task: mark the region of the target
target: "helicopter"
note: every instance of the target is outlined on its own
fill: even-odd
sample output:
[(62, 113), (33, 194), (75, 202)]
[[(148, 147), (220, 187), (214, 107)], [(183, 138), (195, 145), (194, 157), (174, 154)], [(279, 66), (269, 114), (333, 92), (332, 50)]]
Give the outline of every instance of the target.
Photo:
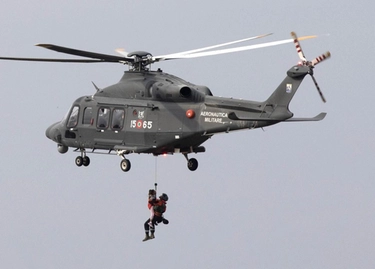
[[(306, 75), (310, 75), (323, 102), (327, 102), (313, 74), (313, 70), (317, 64), (330, 57), (330, 52), (325, 53), (311, 61), (306, 59), (299, 41), (317, 36), (298, 37), (293, 31), (289, 39), (227, 49), (212, 50), (217, 48), (242, 42), (266, 37), (271, 34), (267, 34), (188, 51), (158, 56), (145, 51), (137, 51), (128, 53), (120, 49), (116, 50), (121, 56), (110, 55), (80, 50), (49, 44), (37, 44), (37, 46), (63, 53), (83, 57), (85, 59), (67, 59), (0, 57), (1, 60), (83, 63), (97, 63), (108, 62), (124, 64), (130, 66), (118, 83), (101, 89), (93, 83), (96, 90), (95, 94), (81, 97), (75, 100), (64, 118), (48, 127), (45, 133), (47, 137), (56, 143), (58, 152), (64, 154), (70, 148), (79, 153), (74, 162), (78, 166), (87, 166), (91, 163), (87, 153), (117, 154), (121, 158), (120, 167), (125, 173), (131, 169), (131, 163), (127, 157), (131, 153), (144, 153), (158, 155), (181, 153), (186, 159), (188, 170), (195, 171), (199, 166), (196, 158), (189, 158), (189, 154), (206, 152), (202, 144), (214, 135), (220, 133), (226, 133), (237, 130), (261, 128), (283, 122), (316, 121), (323, 120), (327, 113), (321, 113), (311, 118), (295, 118), (293, 113), (289, 110), (289, 104)], [(151, 70), (151, 64), (167, 60), (183, 59), (222, 54), (286, 44), (294, 42), (300, 61), (289, 69), (285, 78), (268, 99), (262, 102), (214, 96), (208, 87), (194, 84), (159, 69), (155, 71)]]

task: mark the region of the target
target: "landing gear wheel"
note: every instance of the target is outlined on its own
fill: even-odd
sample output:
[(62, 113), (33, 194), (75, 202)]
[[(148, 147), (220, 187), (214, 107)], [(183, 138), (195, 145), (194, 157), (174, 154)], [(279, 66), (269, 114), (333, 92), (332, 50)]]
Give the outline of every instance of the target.
[(187, 165), (189, 170), (191, 171), (195, 171), (198, 167), (198, 162), (195, 158), (191, 158), (190, 160), (189, 158)]
[(76, 156), (75, 163), (78, 167), (81, 167), (83, 164), (83, 157), (79, 156), (77, 158)]
[(90, 158), (88, 156), (84, 156), (86, 157), (83, 157), (83, 163), (82, 161), (83, 166), (88, 166), (90, 163)]
[(122, 171), (126, 172), (130, 170), (131, 166), (131, 164), (129, 160), (125, 159), (123, 159), (120, 164), (120, 166), (122, 170)]

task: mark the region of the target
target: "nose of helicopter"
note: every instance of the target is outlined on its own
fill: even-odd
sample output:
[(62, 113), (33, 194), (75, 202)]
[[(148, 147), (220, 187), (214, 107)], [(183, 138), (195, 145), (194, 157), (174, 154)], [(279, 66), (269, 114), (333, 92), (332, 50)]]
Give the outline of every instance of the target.
[(47, 128), (45, 133), (47, 138), (48, 138), (56, 142), (60, 142), (57, 140), (59, 140), (58, 137), (61, 136), (59, 131), (58, 128), (59, 122), (53, 124)]

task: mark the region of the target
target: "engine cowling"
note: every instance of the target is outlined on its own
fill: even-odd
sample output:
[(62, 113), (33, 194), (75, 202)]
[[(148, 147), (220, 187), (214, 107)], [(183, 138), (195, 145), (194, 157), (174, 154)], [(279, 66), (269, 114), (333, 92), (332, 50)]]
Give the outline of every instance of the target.
[(177, 101), (181, 102), (186, 101), (203, 102), (206, 95), (212, 95), (211, 91), (207, 87), (203, 86), (198, 86), (174, 83), (167, 80), (160, 82), (155, 82), (150, 88), (150, 95), (153, 99), (157, 100), (170, 101)]
[(154, 99), (158, 100), (171, 101), (182, 101), (188, 99), (192, 97), (192, 93), (195, 89), (191, 89), (189, 86), (183, 85), (177, 85), (172, 83), (166, 82), (156, 82), (150, 89), (150, 94), (153, 98)]

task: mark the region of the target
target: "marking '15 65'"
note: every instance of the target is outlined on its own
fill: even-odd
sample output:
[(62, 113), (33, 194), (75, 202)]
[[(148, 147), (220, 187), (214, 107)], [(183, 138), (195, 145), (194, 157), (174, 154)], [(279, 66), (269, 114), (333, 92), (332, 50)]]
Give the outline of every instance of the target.
[(130, 128), (143, 129), (151, 129), (153, 124), (153, 122), (151, 121), (135, 120), (131, 120), (130, 123)]

